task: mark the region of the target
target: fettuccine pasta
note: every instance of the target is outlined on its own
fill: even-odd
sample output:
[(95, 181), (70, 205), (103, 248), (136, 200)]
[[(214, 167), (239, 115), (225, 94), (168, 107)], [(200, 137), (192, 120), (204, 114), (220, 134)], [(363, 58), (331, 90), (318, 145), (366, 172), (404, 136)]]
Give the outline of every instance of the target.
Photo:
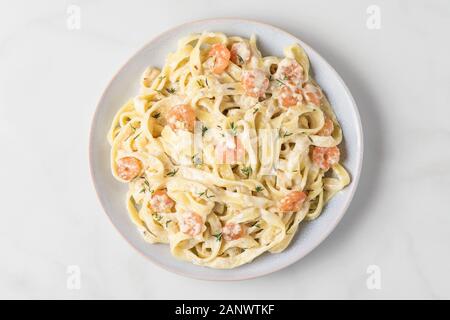
[(125, 201), (129, 215), (147, 242), (154, 243), (168, 243), (173, 256), (199, 265), (215, 268), (233, 268), (249, 262), (265, 252), (276, 253), (283, 251), (290, 243), (302, 221), (315, 219), (320, 215), (326, 202), (350, 182), (349, 174), (339, 162), (342, 132), (337, 120), (323, 92), (311, 77), (309, 60), (304, 50), (297, 43), (285, 48), (283, 58), (261, 55), (254, 36), (249, 39), (217, 33), (205, 32), (188, 36), (180, 40), (176, 51), (169, 54), (162, 69), (148, 67), (141, 77), (139, 94), (123, 105), (114, 117), (108, 137), (111, 147), (111, 166), (114, 177), (130, 186)]

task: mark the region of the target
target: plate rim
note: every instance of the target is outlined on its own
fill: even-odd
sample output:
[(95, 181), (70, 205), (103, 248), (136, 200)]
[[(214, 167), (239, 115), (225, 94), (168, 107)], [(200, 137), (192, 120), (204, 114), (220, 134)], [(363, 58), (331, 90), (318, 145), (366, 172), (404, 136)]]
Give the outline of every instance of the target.
[[(281, 28), (271, 24), (252, 19), (228, 17), (222, 17), (220, 18), (214, 18), (200, 19), (186, 22), (179, 24), (164, 31), (151, 38), (130, 56), (117, 70), (110, 79), (104, 88), (96, 104), (89, 129), (88, 155), (89, 159), (89, 169), (92, 183), (94, 187), (95, 193), (103, 211), (115, 229), (130, 246), (147, 260), (167, 271), (183, 276), (199, 280), (218, 281), (237, 281), (253, 279), (267, 275), (281, 270), (301, 260), (319, 246), (335, 229), (346, 213), (351, 203), (358, 188), (360, 178), (362, 170), (364, 149), (364, 137), (361, 118), (356, 102), (351, 92), (340, 75), (328, 61), (317, 51), (308, 44), (296, 36)], [(254, 24), (264, 27), (268, 27), (293, 38), (301, 43), (305, 47), (316, 54), (326, 65), (331, 71), (342, 86), (350, 100), (353, 111), (357, 121), (357, 135), (356, 139), (359, 146), (359, 153), (357, 157), (357, 168), (352, 174), (352, 179), (351, 183), (354, 185), (342, 210), (338, 217), (334, 220), (331, 228), (326, 232), (322, 233), (316, 242), (301, 254), (293, 257), (271, 269), (254, 273), (246, 276), (229, 277), (225, 279), (214, 277), (203, 277), (187, 272), (183, 272), (154, 260), (139, 249), (129, 240), (115, 224), (107, 211), (99, 193), (99, 189), (93, 168), (94, 154), (93, 150), (94, 130), (98, 119), (99, 107), (112, 83), (127, 65), (150, 44), (165, 35), (181, 29), (185, 26), (204, 23), (222, 22), (236, 22)]]

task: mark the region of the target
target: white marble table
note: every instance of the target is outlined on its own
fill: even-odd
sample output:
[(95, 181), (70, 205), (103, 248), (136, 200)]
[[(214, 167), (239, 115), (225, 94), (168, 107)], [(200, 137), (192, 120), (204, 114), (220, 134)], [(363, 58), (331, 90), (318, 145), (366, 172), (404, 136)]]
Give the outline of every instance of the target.
[[(209, 1), (131, 1), (1, 1), (0, 6), (0, 195), (1, 202), (0, 245), (0, 298), (215, 298), (219, 299), (264, 298), (309, 299), (314, 298), (450, 298), (450, 87), (450, 46), (448, 40), (450, 25), (450, 3), (446, 1), (286, 1), (237, 0)], [(285, 270), (254, 280), (229, 283), (198, 281), (174, 275), (155, 266), (131, 249), (108, 221), (97, 200), (89, 175), (87, 149), (89, 127), (96, 103), (108, 80), (130, 55), (158, 33), (186, 21), (221, 16), (249, 18), (274, 24), (298, 36), (318, 50), (341, 74), (355, 97), (361, 113), (365, 135), (365, 160), (359, 190), (344, 219), (328, 239), (306, 258)], [(366, 11), (371, 4), (380, 10), (380, 30), (374, 20), (374, 11)], [(381, 288), (377, 289), (370, 285), (379, 271)], [(77, 271), (81, 272), (80, 289), (72, 280)], [(73, 16), (80, 9), (80, 29)]]

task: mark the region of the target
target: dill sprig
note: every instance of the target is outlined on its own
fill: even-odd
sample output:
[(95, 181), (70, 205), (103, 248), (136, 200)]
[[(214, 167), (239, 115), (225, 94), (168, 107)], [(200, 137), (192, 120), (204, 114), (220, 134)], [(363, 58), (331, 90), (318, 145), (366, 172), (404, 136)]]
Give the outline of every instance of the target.
[(206, 86), (203, 80), (202, 79), (198, 79), (197, 81), (197, 85), (201, 88), (205, 88)]
[(248, 167), (245, 167), (241, 168), (241, 171), (246, 177), (248, 179), (252, 173), (252, 169), (249, 165)]
[(204, 196), (205, 198), (209, 199), (213, 197), (215, 197), (215, 195), (208, 195), (208, 189), (205, 189), (205, 191), (198, 193), (199, 198), (200, 197)]
[(237, 134), (237, 128), (235, 124), (235, 122), (231, 122), (230, 126), (231, 130), (232, 137), (233, 136), (237, 136), (238, 132)]
[(202, 126), (202, 137), (203, 137), (208, 129), (208, 127), (204, 126)]
[(255, 189), (255, 192), (260, 192), (264, 190), (265, 189), (261, 186), (257, 186)]
[(153, 213), (152, 216), (157, 222), (160, 222), (162, 220), (162, 216), (156, 213)]
[(244, 60), (240, 55), (236, 55), (238, 59), (239, 64), (244, 64)]
[(279, 135), (281, 138), (285, 138), (290, 136), (294, 134), (287, 131), (283, 131), (280, 127), (279, 131)]
[(176, 175), (176, 173), (180, 170), (178, 169), (174, 169), (170, 171), (169, 171), (166, 176), (172, 177)]

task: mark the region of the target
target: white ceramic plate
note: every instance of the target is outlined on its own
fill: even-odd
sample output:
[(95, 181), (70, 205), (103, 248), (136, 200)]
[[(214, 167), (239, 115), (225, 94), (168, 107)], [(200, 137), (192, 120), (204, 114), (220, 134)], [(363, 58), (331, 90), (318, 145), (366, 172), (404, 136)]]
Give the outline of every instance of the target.
[[(360, 173), (363, 154), (363, 144), (361, 122), (355, 102), (343, 81), (333, 68), (312, 48), (297, 38), (278, 28), (258, 22), (238, 19), (214, 19), (194, 22), (182, 25), (167, 31), (151, 41), (131, 58), (118, 72), (108, 85), (99, 102), (92, 123), (90, 139), (90, 160), (91, 172), (95, 187), (102, 206), (116, 228), (131, 245), (153, 262), (173, 272), (195, 278), (211, 280), (238, 280), (258, 277), (281, 269), (299, 260), (321, 243), (331, 232), (341, 219), (347, 209), (356, 189)], [(299, 43), (306, 51), (311, 61), (313, 76), (323, 89), (329, 99), (343, 130), (344, 140), (341, 146), (343, 153), (343, 163), (350, 173), (352, 180), (349, 186), (335, 196), (325, 208), (320, 217), (314, 221), (303, 223), (297, 232), (296, 237), (284, 252), (276, 254), (265, 254), (257, 258), (253, 262), (231, 270), (219, 270), (197, 266), (175, 259), (170, 253), (168, 245), (145, 243), (129, 218), (125, 205), (125, 196), (128, 186), (115, 180), (110, 173), (110, 147), (106, 138), (109, 127), (114, 115), (121, 105), (137, 93), (140, 74), (149, 65), (162, 66), (168, 53), (175, 50), (177, 42), (180, 38), (189, 34), (203, 31), (219, 31), (231, 35), (238, 35), (248, 38), (254, 33), (257, 37), (259, 47), (264, 55), (283, 56), (283, 48), (293, 43)]]

